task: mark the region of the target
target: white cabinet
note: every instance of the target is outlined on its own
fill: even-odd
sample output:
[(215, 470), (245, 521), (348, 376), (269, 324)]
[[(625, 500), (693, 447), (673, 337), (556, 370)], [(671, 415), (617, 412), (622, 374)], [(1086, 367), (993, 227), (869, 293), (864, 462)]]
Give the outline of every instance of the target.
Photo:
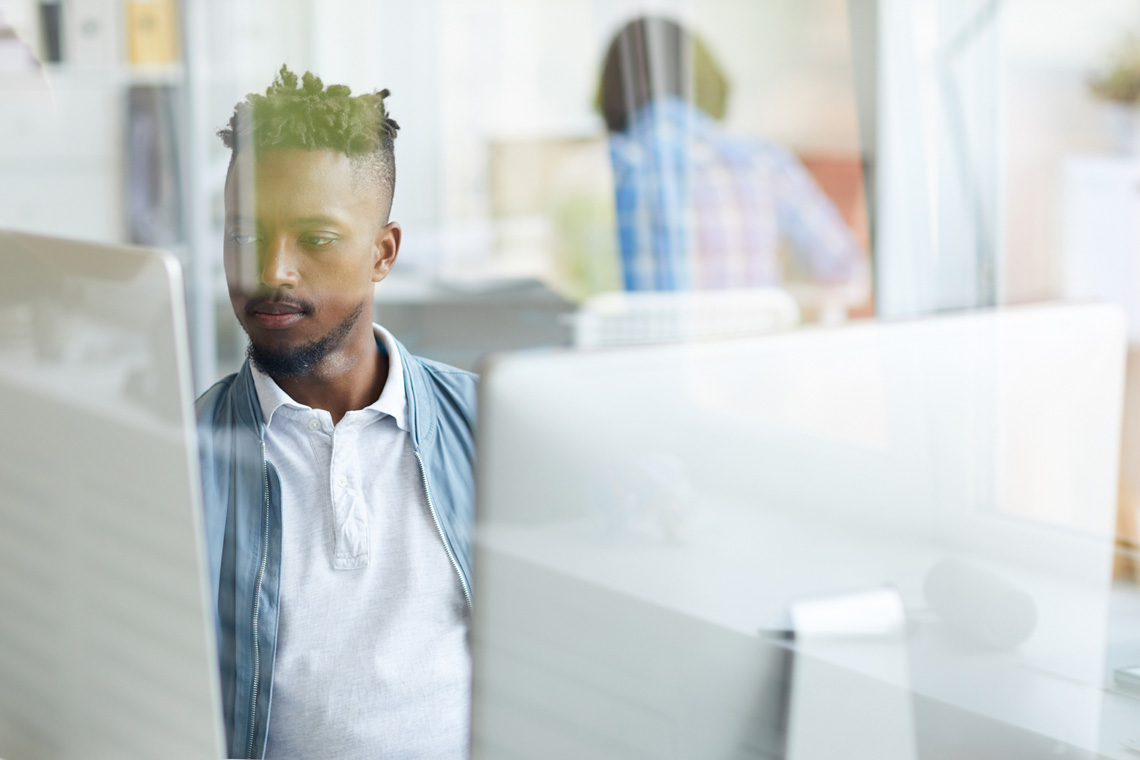
[(1140, 160), (1111, 156), (1082, 156), (1068, 159), (1063, 166), (1064, 222), (1062, 294), (1066, 300), (1102, 300), (1119, 304), (1127, 310), (1130, 343), (1140, 345)]

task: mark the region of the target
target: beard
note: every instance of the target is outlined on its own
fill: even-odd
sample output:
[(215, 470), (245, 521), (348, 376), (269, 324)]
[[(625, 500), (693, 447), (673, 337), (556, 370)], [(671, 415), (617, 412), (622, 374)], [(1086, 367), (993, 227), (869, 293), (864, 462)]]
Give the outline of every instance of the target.
[(251, 338), (247, 351), (248, 358), (259, 370), (273, 378), (286, 377), (296, 377), (309, 374), (318, 364), (332, 352), (341, 346), (363, 313), (365, 305), (363, 300), (351, 314), (324, 336), (298, 346), (281, 349), (270, 349), (255, 344)]

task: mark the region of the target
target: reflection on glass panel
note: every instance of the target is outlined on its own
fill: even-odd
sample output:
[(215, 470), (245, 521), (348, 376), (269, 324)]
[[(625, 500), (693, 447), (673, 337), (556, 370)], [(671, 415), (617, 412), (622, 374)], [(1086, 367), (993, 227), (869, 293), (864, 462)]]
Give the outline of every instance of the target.
[[(598, 353), (506, 358), (491, 367), (484, 390), (477, 562), (475, 755), (524, 754), (571, 737), (576, 752), (596, 756), (646, 755), (835, 757), (846, 746), (876, 747), (875, 757), (939, 757), (990, 751), (1002, 733), (1026, 755), (1060, 746), (1099, 752), (1131, 724), (1112, 717), (1112, 709), (1136, 716), (1127, 697), (1101, 708), (1108, 630), (1123, 350), (1121, 314), (1108, 306), (1027, 309), (753, 339)], [(1042, 414), (1042, 396), (1067, 414)], [(521, 704), (532, 728), (516, 730)]]
[[(186, 471), (172, 467), (190, 431), (172, 335), (186, 318), (197, 393), (242, 367), (249, 354), (241, 295), (267, 301), (265, 219), (317, 188), (311, 146), (261, 140), (256, 158), (224, 131), (238, 106), (288, 75), (382, 101), (396, 177), (388, 218), (400, 225), (396, 266), (378, 283), (347, 294), (415, 354), (469, 371), (489, 367), (480, 401), (479, 525), (468, 525), (478, 562), (471, 636), (475, 658), (474, 751), (478, 757), (842, 757), (856, 744), (876, 759), (1140, 752), (1135, 704), (1140, 624), (1140, 225), (1140, 10), (1129, 0), (36, 0), (0, 0), (0, 382), (13, 434), (0, 449), (0, 570), (53, 550), (56, 527), (89, 502), (85, 526), (104, 540), (92, 562), (113, 575), (134, 554), (193, 574), (192, 556), (154, 557), (147, 540), (171, 529), (114, 513), (110, 501)], [(100, 590), (67, 583), (79, 560), (41, 576), (0, 572), (0, 670), (26, 691), (62, 665), (4, 623), (16, 614), (61, 621), (50, 599), (80, 608)], [(95, 274), (77, 251), (91, 243), (162, 246), (184, 270), (185, 310), (157, 261), (119, 250), (124, 268)], [(10, 261), (25, 232), (60, 239), (60, 266)], [(108, 630), (132, 615), (129, 584), (110, 584)], [(283, 323), (317, 303), (278, 299), (261, 321)], [(50, 745), (49, 712), (6, 701)], [(45, 493), (76, 504), (13, 511)], [(114, 655), (124, 644), (108, 634), (85, 650)], [(161, 580), (134, 592), (160, 606)], [(85, 430), (69, 439), (50, 425), (64, 420)], [(489, 358), (536, 348), (574, 351)], [(349, 302), (343, 284), (322, 303)], [(75, 478), (56, 477), (64, 453)]]

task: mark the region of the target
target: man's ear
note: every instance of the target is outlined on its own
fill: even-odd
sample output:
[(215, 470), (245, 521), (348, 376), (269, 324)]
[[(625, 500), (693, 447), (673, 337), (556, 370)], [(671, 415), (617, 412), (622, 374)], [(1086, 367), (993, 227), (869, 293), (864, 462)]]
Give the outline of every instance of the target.
[(397, 258), (401, 239), (401, 228), (397, 222), (390, 222), (381, 228), (374, 239), (373, 256), (373, 274), (372, 279), (374, 283), (382, 281), (392, 269)]

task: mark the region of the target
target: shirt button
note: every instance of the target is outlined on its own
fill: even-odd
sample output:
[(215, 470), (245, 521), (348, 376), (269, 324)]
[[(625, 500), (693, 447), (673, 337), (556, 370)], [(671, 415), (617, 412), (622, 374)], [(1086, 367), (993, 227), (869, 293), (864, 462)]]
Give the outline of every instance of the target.
[(337, 486), (344, 488), (347, 484), (347, 477), (342, 474), (337, 479)]
[(313, 418), (309, 420), (308, 426), (311, 430), (316, 431), (321, 428), (321, 421), (317, 418)]

